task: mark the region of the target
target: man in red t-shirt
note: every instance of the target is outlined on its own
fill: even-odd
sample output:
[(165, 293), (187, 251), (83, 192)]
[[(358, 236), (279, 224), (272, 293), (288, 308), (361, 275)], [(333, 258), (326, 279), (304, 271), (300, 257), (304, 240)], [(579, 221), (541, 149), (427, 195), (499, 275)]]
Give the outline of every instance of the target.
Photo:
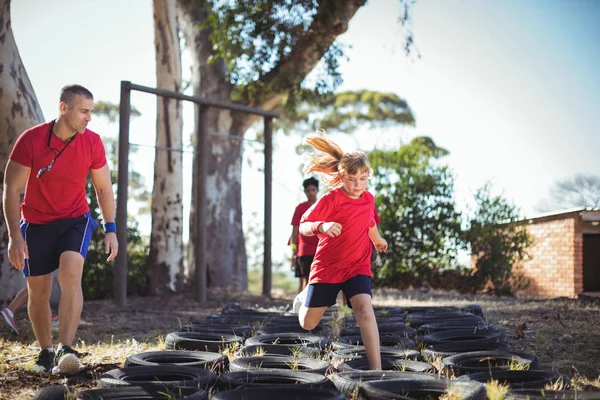
[[(109, 261), (114, 259), (118, 250), (114, 217), (114, 196), (103, 143), (99, 135), (87, 129), (93, 109), (93, 94), (78, 84), (63, 87), (60, 97), (59, 115), (56, 120), (41, 124), (25, 131), (17, 140), (9, 157), (5, 172), (3, 203), (9, 237), (8, 252), (9, 262), (23, 273), (27, 280), (29, 296), (28, 309), (33, 329), (41, 349), (32, 367), (35, 372), (70, 374), (78, 373), (80, 366), (77, 352), (71, 348), (79, 324), (83, 303), (81, 280), (84, 262), (92, 233), (99, 224), (91, 217), (86, 194), (86, 181), (89, 173), (96, 192), (105, 228), (105, 250)], [(57, 270), (61, 291), (59, 310), (59, 344), (54, 355), (51, 331), (51, 314), (49, 302), (52, 287), (53, 271)], [(20, 193), (25, 187), (25, 197), (20, 205)]]
[(319, 181), (313, 177), (303, 180), (304, 192), (308, 200), (300, 204), (296, 207), (291, 223), (293, 227), (290, 239), (290, 243), (293, 253), (292, 268), (295, 272), (295, 276), (299, 278), (299, 292), (301, 292), (307, 284), (311, 265), (312, 264), (319, 240), (317, 236), (307, 237), (299, 234), (299, 227), (302, 216), (312, 205), (316, 203), (319, 186)]

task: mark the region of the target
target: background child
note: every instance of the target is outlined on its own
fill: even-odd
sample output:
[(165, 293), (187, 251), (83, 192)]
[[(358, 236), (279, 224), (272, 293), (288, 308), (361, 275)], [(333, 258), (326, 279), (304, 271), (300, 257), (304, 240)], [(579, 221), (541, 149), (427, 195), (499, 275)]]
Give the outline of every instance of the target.
[(309, 284), (305, 290), (298, 295), (294, 302), (294, 310), (298, 312), (300, 325), (305, 329), (311, 330), (318, 324), (328, 306), (334, 305), (340, 289), (344, 294), (360, 328), (362, 340), (367, 354), (370, 369), (381, 369), (379, 335), (371, 299), (371, 241), (379, 251), (387, 251), (387, 243), (379, 234), (375, 221), (375, 211), (374, 198), (366, 189), (369, 177), (372, 171), (366, 156), (363, 152), (344, 153), (339, 146), (321, 134), (309, 137), (305, 141), (319, 152), (324, 153), (312, 157), (305, 167), (305, 173), (321, 173), (328, 184), (334, 188), (324, 196), (303, 215), (300, 226), (300, 234), (307, 236), (318, 235), (319, 242), (310, 273)]

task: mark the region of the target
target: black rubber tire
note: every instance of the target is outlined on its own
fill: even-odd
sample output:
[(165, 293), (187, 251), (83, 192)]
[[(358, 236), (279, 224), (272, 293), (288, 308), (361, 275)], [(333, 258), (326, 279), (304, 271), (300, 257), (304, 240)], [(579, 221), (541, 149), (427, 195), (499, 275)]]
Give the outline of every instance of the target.
[(461, 311), (468, 312), (480, 317), (484, 319), (485, 321), (485, 317), (481, 305), (477, 304), (471, 304), (461, 308)]
[(508, 386), (512, 389), (543, 389), (546, 385), (554, 383), (561, 379), (563, 383), (569, 384), (567, 378), (555, 372), (550, 371), (528, 370), (514, 370), (512, 371), (499, 370), (495, 371), (480, 372), (459, 376), (455, 381), (473, 381), (485, 383), (491, 380), (496, 380), (500, 383)]
[[(408, 349), (416, 349), (416, 342), (412, 339), (401, 337), (386, 335), (380, 335), (380, 346), (385, 347), (394, 347)], [(333, 350), (350, 349), (355, 348), (363, 345), (361, 336), (347, 336), (341, 337), (332, 343)]]
[(205, 389), (214, 384), (217, 378), (216, 374), (208, 370), (191, 368), (173, 365), (163, 365), (159, 366), (141, 366), (124, 368), (111, 370), (102, 374), (98, 382), (98, 388), (109, 388), (127, 386), (141, 386), (145, 387), (149, 386), (169, 388), (187, 387), (200, 388)]
[(419, 313), (411, 314), (407, 315), (406, 320), (407, 325), (417, 328), (420, 326), (428, 323), (444, 321), (466, 321), (466, 320), (479, 322), (484, 323), (483, 319), (470, 313), (460, 312), (447, 312), (445, 313)]
[(436, 377), (438, 376), (413, 372), (391, 371), (358, 370), (357, 370), (349, 370), (332, 375), (331, 379), (336, 388), (344, 394), (348, 399), (355, 398), (356, 392), (356, 387), (361, 385), (362, 383), (375, 380), (408, 379), (412, 377), (415, 379), (439, 379)]
[(165, 343), (167, 349), (174, 350), (197, 350), (213, 352), (218, 352), (236, 343), (243, 344), (243, 338), (238, 336), (221, 333), (199, 332), (171, 332), (166, 336)]
[[(391, 324), (378, 324), (378, 330), (381, 335), (390, 335), (401, 336), (409, 338), (414, 338), (417, 332), (415, 328), (408, 327), (402, 323), (395, 323)], [(351, 336), (360, 336), (360, 327), (356, 326), (346, 327), (341, 330), (339, 335), (340, 337)]]
[(469, 352), (454, 355), (444, 358), (440, 364), (440, 368), (446, 376), (457, 376), (479, 372), (504, 370), (508, 370), (513, 365), (518, 365), (530, 370), (535, 370), (540, 366), (536, 356), (528, 354), (503, 351), (479, 351), (477, 352)]
[(510, 390), (504, 398), (506, 400), (584, 400), (600, 400), (600, 391), (574, 391), (570, 390), (566, 391), (560, 391), (533, 389), (523, 389), (519, 390)]
[(378, 306), (374, 306), (373, 309), (376, 316), (377, 317), (393, 316), (404, 317), (404, 313), (405, 313), (404, 309), (400, 307)]
[(41, 388), (33, 395), (32, 400), (67, 400), (73, 396), (69, 397), (69, 390), (66, 386), (60, 385), (52, 385), (54, 386), (49, 386)]
[(428, 334), (423, 337), (423, 342), (426, 344), (438, 344), (445, 343), (476, 342), (480, 343), (487, 342), (506, 342), (506, 337), (502, 331), (494, 330), (480, 330), (469, 328), (462, 328), (464, 329), (459, 329), (435, 332)]
[[(356, 348), (332, 351), (331, 360), (332, 364), (336, 365), (343, 362), (362, 358), (366, 358), (366, 351), (363, 346)], [(387, 347), (382, 347), (380, 351), (381, 357), (390, 357), (414, 360), (419, 362), (421, 359), (421, 354), (419, 351), (411, 349), (402, 349)]]
[(303, 329), (297, 322), (293, 324), (279, 324), (265, 325), (257, 329), (256, 333), (260, 335), (267, 334), (292, 333), (306, 333), (315, 335), (326, 336), (330, 336), (331, 330), (328, 326), (318, 325), (313, 330), (309, 331)]
[(199, 351), (179, 350), (171, 350), (169, 351), (157, 351), (140, 353), (129, 356), (126, 360), (124, 365), (125, 367), (146, 366), (171, 365), (176, 365), (188, 367), (206, 369), (216, 372), (222, 372), (228, 367), (228, 361), (227, 357), (219, 353)]
[(261, 355), (266, 356), (276, 355), (283, 356), (294, 356), (304, 358), (315, 358), (323, 352), (319, 348), (303, 347), (292, 348), (284, 345), (251, 345), (249, 346), (245, 346), (240, 349), (239, 356), (242, 357), (249, 357)]
[[(408, 360), (400, 358), (390, 358), (386, 357), (381, 359), (382, 366), (382, 370), (387, 371), (407, 371), (412, 372), (427, 373), (431, 374), (437, 372), (434, 366), (430, 364), (418, 361)], [(337, 366), (338, 371), (359, 370), (368, 370), (369, 368), (368, 359), (364, 358), (360, 358), (342, 363)]]
[(79, 393), (77, 400), (157, 400), (163, 399), (166, 400), (176, 399), (195, 400), (208, 400), (208, 394), (204, 390), (196, 388), (173, 388), (169, 389), (162, 387), (158, 388), (130, 386), (116, 388), (87, 390)]
[(312, 387), (332, 389), (334, 387), (330, 380), (323, 375), (310, 372), (287, 370), (272, 370), (253, 370), (232, 372), (221, 375), (218, 380), (217, 387), (220, 390), (229, 390), (244, 387), (256, 387), (290, 385), (297, 385), (300, 387)]
[(424, 380), (424, 379), (417, 380), (409, 379), (386, 380), (380, 381), (369, 381), (360, 386), (359, 392), (366, 400), (421, 398), (440, 398), (441, 394), (450, 391), (462, 400), (486, 400), (486, 388), (483, 384), (474, 382), (460, 382), (451, 380), (439, 379)]
[(252, 327), (245, 325), (212, 324), (192, 324), (183, 325), (180, 331), (187, 332), (199, 332), (220, 333), (224, 333), (242, 337), (246, 338), (252, 335), (254, 331)]
[(280, 333), (276, 334), (270, 334), (254, 336), (246, 339), (245, 344), (246, 346), (255, 345), (277, 345), (290, 347), (294, 348), (299, 347), (312, 347), (320, 349), (325, 349), (328, 343), (327, 339), (325, 337), (306, 333)]
[(282, 356), (256, 356), (252, 357), (240, 357), (230, 362), (230, 372), (252, 370), (277, 369), (290, 370), (295, 367), (300, 371), (318, 373), (324, 375), (335, 370), (329, 362), (310, 358), (298, 358)]
[(337, 390), (316, 388), (303, 388), (291, 386), (287, 387), (276, 387), (276, 397), (274, 397), (274, 387), (264, 388), (255, 387), (249, 388), (243, 388), (215, 393), (212, 397), (212, 400), (259, 400), (272, 399), (309, 400), (345, 400), (344, 395)]
[(482, 330), (489, 329), (497, 329), (493, 324), (488, 324), (482, 323), (478, 321), (473, 321), (467, 320), (465, 321), (444, 321), (426, 324), (422, 325), (417, 329), (417, 333), (422, 336), (431, 333), (442, 331), (470, 328), (468, 329), (478, 329)]
[(410, 314), (421, 313), (439, 313), (456, 312), (461, 310), (457, 307), (451, 306), (412, 306), (408, 307), (402, 307), (406, 315)]
[(433, 345), (429, 345), (425, 348), (422, 351), (424, 358), (431, 359), (442, 358), (461, 353), (480, 351), (503, 350), (508, 350), (508, 344), (501, 342), (449, 342), (447, 343), (442, 343)]

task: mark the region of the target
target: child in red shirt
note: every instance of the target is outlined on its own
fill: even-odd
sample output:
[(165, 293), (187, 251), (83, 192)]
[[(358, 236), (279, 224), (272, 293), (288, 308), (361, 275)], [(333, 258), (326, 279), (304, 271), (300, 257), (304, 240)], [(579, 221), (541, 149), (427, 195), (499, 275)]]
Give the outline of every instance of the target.
[(388, 244), (380, 235), (376, 227), (374, 197), (365, 189), (372, 171), (366, 155), (362, 152), (344, 153), (339, 146), (321, 134), (308, 137), (306, 142), (316, 150), (324, 154), (313, 156), (305, 167), (305, 173), (319, 173), (323, 175), (327, 183), (334, 188), (324, 196), (303, 215), (300, 226), (300, 234), (307, 236), (318, 235), (319, 242), (310, 273), (309, 284), (305, 290), (297, 296), (294, 306), (299, 315), (299, 322), (304, 329), (311, 330), (318, 324), (327, 308), (335, 303), (339, 290), (343, 291), (349, 306), (353, 308), (354, 316), (360, 327), (362, 339), (368, 357), (370, 369), (381, 369), (379, 335), (371, 298), (371, 264), (372, 242), (378, 251), (387, 251)]

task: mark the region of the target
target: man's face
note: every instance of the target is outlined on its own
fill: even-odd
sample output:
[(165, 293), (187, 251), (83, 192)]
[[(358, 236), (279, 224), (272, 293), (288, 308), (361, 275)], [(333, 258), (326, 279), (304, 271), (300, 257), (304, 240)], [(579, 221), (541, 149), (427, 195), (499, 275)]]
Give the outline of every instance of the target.
[(71, 105), (63, 102), (60, 103), (60, 111), (62, 117), (70, 129), (78, 133), (84, 133), (92, 117), (93, 107), (93, 100), (80, 95), (74, 97)]
[(316, 186), (312, 185), (308, 185), (304, 190), (304, 192), (309, 202), (316, 202), (318, 192), (318, 188)]

